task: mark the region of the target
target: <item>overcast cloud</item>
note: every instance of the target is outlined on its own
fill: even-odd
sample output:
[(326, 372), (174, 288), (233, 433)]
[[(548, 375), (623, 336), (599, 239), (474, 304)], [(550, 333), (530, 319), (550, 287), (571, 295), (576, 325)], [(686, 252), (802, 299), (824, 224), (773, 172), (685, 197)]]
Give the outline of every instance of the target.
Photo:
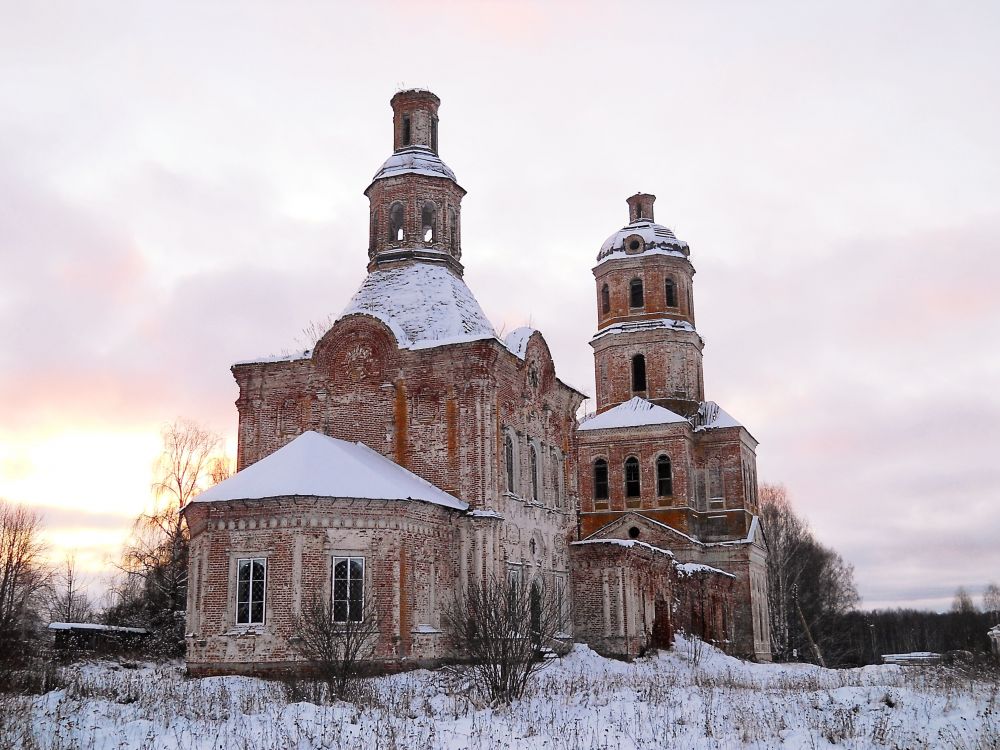
[(699, 330), (705, 338), (707, 394), (744, 422), (758, 439), (761, 479), (784, 483), (820, 538), (854, 564), (865, 605), (946, 606), (959, 584), (976, 591), (1000, 576), (1000, 395), (1000, 305), (996, 296), (1000, 243), (1000, 11), (995, 3), (518, 3), (44, 3), (0, 3), (0, 496), (45, 506), (56, 547), (72, 546), (73, 530), (122, 531), (147, 500), (158, 425), (182, 414), (234, 435), (236, 389), (228, 369), (234, 360), (296, 348), (303, 326), (341, 310), (365, 274), (368, 216), (363, 190), (391, 148), (389, 97), (400, 87), (427, 86), (441, 97), (441, 154), (464, 186), (463, 239), (466, 279), (498, 330), (531, 322), (545, 334), (562, 378), (592, 394), (591, 335), (596, 323), (591, 268), (601, 242), (628, 219), (624, 198), (639, 190), (657, 194), (656, 217), (692, 245)]

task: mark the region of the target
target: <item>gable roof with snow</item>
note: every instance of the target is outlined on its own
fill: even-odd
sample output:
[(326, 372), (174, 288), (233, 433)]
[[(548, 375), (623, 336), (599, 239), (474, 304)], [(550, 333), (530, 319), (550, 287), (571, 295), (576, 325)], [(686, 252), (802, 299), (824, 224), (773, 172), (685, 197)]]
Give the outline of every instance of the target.
[(486, 339), (497, 339), (496, 334), (475, 297), (462, 279), (445, 265), (426, 262), (414, 262), (372, 270), (337, 320), (353, 314), (367, 314), (380, 320), (394, 333), (400, 348), (413, 350)]
[(391, 500), (415, 500), (464, 511), (469, 505), (445, 492), (363, 444), (336, 439), (313, 431), (307, 431), (273, 453), (251, 465), (194, 498), (194, 503), (293, 496)]
[(592, 416), (579, 425), (578, 430), (593, 430), (689, 422), (686, 418), (660, 406), (654, 404), (640, 397), (634, 397), (629, 400), (602, 413)]
[(737, 427), (744, 427), (737, 420), (724, 410), (715, 401), (705, 401), (700, 404), (698, 409), (697, 430)]

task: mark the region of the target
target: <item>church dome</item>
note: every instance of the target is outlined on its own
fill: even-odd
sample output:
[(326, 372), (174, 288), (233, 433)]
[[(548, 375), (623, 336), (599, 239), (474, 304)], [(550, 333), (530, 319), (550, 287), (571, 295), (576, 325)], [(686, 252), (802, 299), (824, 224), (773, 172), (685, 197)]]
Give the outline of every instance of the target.
[(687, 243), (678, 239), (670, 229), (647, 219), (639, 219), (630, 223), (610, 236), (603, 244), (597, 257), (597, 261), (601, 262), (612, 257), (648, 254), (670, 254), (687, 257), (690, 251)]
[(372, 183), (381, 179), (407, 174), (414, 174), (445, 178), (457, 182), (455, 174), (430, 148), (423, 146), (409, 146), (394, 152), (385, 162), (372, 179)]
[(454, 271), (441, 263), (419, 262), (388, 266), (371, 271), (340, 317), (355, 314), (367, 314), (380, 320), (394, 333), (401, 348), (418, 349), (496, 338), (496, 333), (470, 289)]

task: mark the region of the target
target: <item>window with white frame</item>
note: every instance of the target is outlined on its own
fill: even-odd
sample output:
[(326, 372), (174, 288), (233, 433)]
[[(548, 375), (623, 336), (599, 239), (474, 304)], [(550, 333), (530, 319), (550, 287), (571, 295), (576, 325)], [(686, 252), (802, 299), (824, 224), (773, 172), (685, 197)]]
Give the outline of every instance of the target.
[(334, 556), (333, 561), (333, 582), (332, 597), (333, 621), (342, 623), (362, 621), (364, 609), (364, 589), (365, 557)]
[(241, 558), (237, 560), (237, 575), (236, 624), (241, 625), (263, 624), (265, 615), (266, 577), (267, 562), (265, 557), (257, 558)]

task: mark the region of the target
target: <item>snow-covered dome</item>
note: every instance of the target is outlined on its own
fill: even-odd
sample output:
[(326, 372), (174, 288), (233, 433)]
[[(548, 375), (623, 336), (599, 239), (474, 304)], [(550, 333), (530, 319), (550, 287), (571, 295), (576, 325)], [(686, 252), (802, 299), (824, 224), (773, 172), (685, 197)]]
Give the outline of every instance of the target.
[(648, 254), (668, 254), (687, 257), (690, 251), (687, 243), (679, 240), (670, 229), (645, 218), (633, 221), (610, 236), (603, 244), (596, 260), (600, 262), (612, 257)]
[(398, 150), (389, 157), (375, 175), (372, 182), (382, 179), (407, 174), (418, 174), (436, 177), (442, 177), (457, 182), (454, 172), (429, 148), (425, 146), (409, 146)]
[(371, 271), (340, 317), (359, 313), (371, 315), (386, 324), (393, 332), (401, 348), (418, 349), (471, 341), (496, 338), (496, 334), (475, 297), (462, 279), (446, 265), (427, 262), (416, 262), (377, 268)]

